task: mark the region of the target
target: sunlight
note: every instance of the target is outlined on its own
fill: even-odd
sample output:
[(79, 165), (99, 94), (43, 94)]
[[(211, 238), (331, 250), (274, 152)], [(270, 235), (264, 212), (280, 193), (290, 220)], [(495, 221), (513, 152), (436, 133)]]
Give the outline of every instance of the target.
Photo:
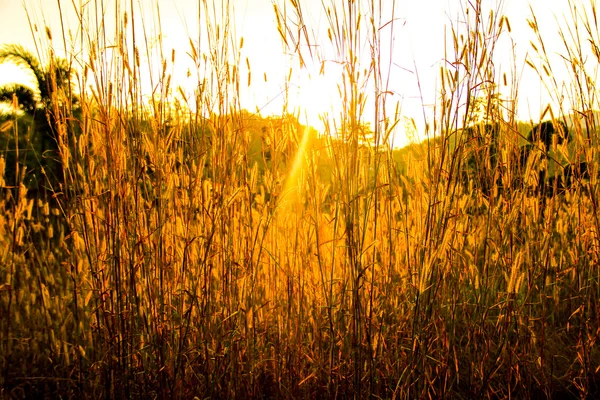
[(298, 184), (298, 175), (302, 169), (309, 137), (309, 127), (305, 127), (300, 143), (296, 152), (292, 166), (287, 176), (283, 190), (281, 200), (281, 205), (286, 212), (298, 204), (298, 201), (301, 197), (301, 188)]
[(307, 72), (298, 78), (297, 91), (292, 106), (296, 109), (300, 123), (305, 126), (292, 166), (287, 175), (281, 199), (281, 207), (287, 212), (297, 205), (300, 198), (302, 189), (298, 184), (300, 174), (305, 166), (305, 158), (309, 135), (310, 127), (314, 128), (321, 134), (328, 134), (324, 121), (334, 116), (342, 106), (336, 81), (332, 76), (326, 76), (322, 74), (311, 74)]
[(34, 84), (32, 81), (32, 76), (25, 71), (21, 68), (14, 64), (9, 62), (4, 63), (0, 64), (0, 86), (10, 84), (21, 82), (29, 86), (33, 86)]
[(307, 73), (299, 78), (298, 91), (295, 107), (299, 108), (301, 122), (313, 127), (322, 134), (327, 133), (323, 120), (338, 115), (342, 105), (338, 89), (338, 85), (333, 74), (313, 74)]
[[(600, 87), (595, 83), (600, 72), (599, 11), (592, 0), (526, 0), (501, 8), (511, 0), (435, 0), (419, 2), (388, 0), (192, 0), (84, 1), (0, 0), (0, 37), (24, 43), (0, 43), (0, 249), (0, 396), (31, 398), (282, 398), (600, 398), (599, 290)], [(567, 4), (569, 13), (555, 18), (560, 2)]]

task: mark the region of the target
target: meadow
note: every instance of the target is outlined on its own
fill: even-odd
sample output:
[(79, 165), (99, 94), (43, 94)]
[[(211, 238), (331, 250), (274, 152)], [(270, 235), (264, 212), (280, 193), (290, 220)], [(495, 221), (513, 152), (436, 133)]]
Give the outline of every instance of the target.
[[(511, 33), (510, 21), (477, 1), (465, 2), (464, 24), (449, 25), (447, 62), (440, 69), (440, 94), (422, 141), (400, 150), (390, 147), (390, 136), (403, 122), (386, 102), (383, 28), (394, 17), (381, 14), (381, 1), (327, 2), (330, 43), (344, 72), (339, 85), (342, 110), (323, 133), (304, 125), (292, 111), (270, 118), (241, 108), (239, 90), (251, 80), (240, 73), (242, 41), (234, 37), (228, 18), (229, 2), (198, 1), (199, 21), (210, 45), (202, 48), (190, 38), (189, 55), (200, 72), (194, 98), (185, 97), (171, 81), (170, 66), (181, 56), (131, 28), (141, 23), (126, 5), (114, 14), (88, 18), (86, 8), (102, 7), (103, 0), (94, 0), (79, 7), (78, 43), (45, 26), (34, 31), (41, 54), (25, 63), (23, 48), (3, 47), (0, 58), (37, 68), (39, 91), (16, 90), (2, 118), (0, 250), (0, 294), (0, 398), (594, 398), (600, 394), (599, 303), (600, 222), (598, 212), (598, 94), (594, 72), (600, 60), (597, 12), (593, 2), (579, 9), (562, 29), (564, 42), (560, 49), (547, 49), (534, 17), (529, 24), (537, 40), (531, 44), (542, 62), (538, 75), (561, 100), (562, 109), (548, 108), (537, 122), (516, 119), (518, 75), (495, 70), (495, 42)], [(291, 1), (273, 6), (282, 42), (307, 62), (322, 62), (309, 50), (312, 40), (301, 2)], [(153, 96), (147, 98), (140, 83), (148, 64), (140, 61), (151, 41), (159, 46)], [(554, 84), (549, 51), (559, 51), (572, 72), (572, 87), (565, 91)], [(537, 141), (527, 133), (544, 120), (567, 124), (568, 132), (557, 131), (549, 144)], [(52, 53), (52, 42), (74, 47), (66, 61)], [(567, 180), (564, 170), (585, 164), (587, 175)], [(102, 31), (103, 17), (117, 22), (113, 37)], [(502, 86), (512, 87), (513, 98), (499, 95)]]

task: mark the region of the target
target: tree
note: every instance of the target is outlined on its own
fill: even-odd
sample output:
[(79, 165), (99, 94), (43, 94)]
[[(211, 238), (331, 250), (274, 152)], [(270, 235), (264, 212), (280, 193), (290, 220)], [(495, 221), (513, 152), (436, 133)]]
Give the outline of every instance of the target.
[[(52, 57), (51, 62), (44, 68), (42, 68), (38, 58), (20, 45), (6, 45), (0, 48), (0, 63), (5, 62), (11, 62), (29, 72), (35, 80), (36, 89), (39, 96), (34, 97), (36, 108), (43, 108), (48, 110), (53, 101), (57, 101), (57, 98), (64, 97), (64, 93), (70, 94), (72, 92), (71, 71), (66, 59)], [(25, 102), (20, 104), (28, 104), (32, 99), (28, 97), (32, 90), (23, 85), (11, 85), (17, 90), (16, 95), (24, 95)]]
[(15, 96), (19, 106), (25, 113), (31, 114), (35, 111), (37, 104), (34, 91), (30, 88), (26, 86), (19, 84), (11, 84), (0, 87), (0, 102), (5, 103), (12, 103)]
[[(13, 102), (15, 98), (21, 111), (29, 117), (33, 125), (32, 138), (26, 139), (20, 136), (27, 133), (21, 133), (14, 146), (20, 146), (25, 143), (28, 149), (33, 150), (33, 157), (17, 160), (11, 151), (7, 156), (7, 164), (9, 168), (17, 162), (25, 164), (32, 173), (26, 183), (30, 189), (39, 188), (44, 184), (48, 184), (52, 190), (56, 190), (55, 186), (63, 181), (63, 172), (60, 160), (60, 147), (62, 139), (58, 133), (57, 116), (53, 114), (57, 108), (66, 105), (77, 105), (77, 99), (72, 95), (73, 91), (70, 68), (65, 59), (51, 57), (50, 63), (43, 68), (37, 57), (22, 46), (13, 44), (0, 47), (0, 62), (11, 62), (31, 74), (35, 88), (32, 89), (22, 84), (11, 84), (0, 87), (0, 102)], [(44, 169), (46, 177), (42, 176), (41, 168)]]

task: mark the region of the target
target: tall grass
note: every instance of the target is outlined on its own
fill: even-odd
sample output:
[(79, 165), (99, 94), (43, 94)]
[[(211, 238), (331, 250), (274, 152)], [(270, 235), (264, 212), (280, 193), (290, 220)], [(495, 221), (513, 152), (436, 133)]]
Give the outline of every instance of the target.
[[(449, 28), (445, 63), (440, 70), (440, 94), (433, 119), (426, 122), (428, 141), (414, 147), (414, 157), (402, 174), (389, 144), (400, 115), (390, 112), (387, 42), (396, 18), (382, 1), (322, 2), (328, 30), (326, 41), (314, 36), (303, 5), (296, 1), (276, 3), (274, 11), (282, 42), (306, 64), (332, 62), (342, 66), (339, 81), (341, 114), (325, 116), (327, 132), (318, 138), (289, 111), (280, 118), (263, 118), (241, 109), (240, 88), (251, 81), (241, 75), (243, 41), (236, 35), (231, 2), (198, 2), (199, 39), (191, 38), (188, 53), (198, 74), (192, 99), (172, 79), (173, 66), (183, 55), (165, 48), (148, 27), (161, 25), (159, 9), (151, 22), (138, 17), (138, 7), (119, 3), (111, 16), (102, 0), (76, 7), (79, 23), (73, 44), (63, 35), (63, 47), (69, 47), (79, 100), (74, 105), (68, 92), (55, 90), (51, 115), (57, 129), (65, 179), (53, 201), (29, 197), (20, 172), (13, 182), (4, 182), (3, 212), (0, 218), (0, 277), (0, 387), (5, 397), (173, 398), (326, 397), (434, 398), (593, 397), (598, 394), (599, 368), (598, 250), (596, 89), (583, 46), (598, 47), (595, 7), (575, 8), (562, 29), (564, 57), (573, 73), (572, 90), (546, 118), (569, 121), (572, 142), (539, 149), (524, 166), (518, 161), (525, 137), (517, 120), (518, 69), (498, 70), (496, 44), (511, 37), (510, 21), (497, 9), (485, 9), (482, 1), (465, 3), (461, 19)], [(547, 198), (539, 188), (540, 168), (559, 175), (566, 162), (587, 161), (591, 177)], [(36, 35), (41, 54), (52, 63), (52, 31)], [(541, 60), (549, 58), (536, 20), (530, 22)], [(544, 64), (539, 77), (552, 83), (552, 65)], [(16, 137), (21, 134), (16, 115), (6, 131)], [(104, 29), (108, 20), (117, 22), (114, 35)], [(145, 84), (154, 89), (151, 98), (144, 97)], [(306, 49), (329, 48), (330, 54)]]

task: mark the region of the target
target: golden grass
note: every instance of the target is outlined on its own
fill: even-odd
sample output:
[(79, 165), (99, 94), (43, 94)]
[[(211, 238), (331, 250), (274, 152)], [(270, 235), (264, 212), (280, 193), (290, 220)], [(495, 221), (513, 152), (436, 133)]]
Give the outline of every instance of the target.
[[(85, 59), (74, 58), (70, 63), (85, 66), (74, 78), (82, 89), (78, 105), (68, 102), (68, 92), (54, 91), (51, 114), (60, 130), (60, 152), (65, 172), (58, 199), (29, 199), (22, 181), (4, 183), (21, 189), (3, 192), (0, 226), (0, 253), (0, 397), (168, 398), (333, 397), (425, 398), (592, 397), (598, 394), (599, 263), (597, 161), (595, 87), (579, 84), (564, 107), (583, 117), (572, 122), (573, 140), (564, 155), (591, 164), (591, 178), (548, 199), (532, 188), (542, 161), (518, 166), (519, 146), (523, 143), (512, 99), (500, 100), (498, 85), (512, 85), (516, 97), (518, 78), (493, 69), (494, 43), (510, 33), (510, 21), (476, 1), (465, 5), (465, 25), (451, 27), (449, 64), (441, 69), (442, 94), (427, 135), (436, 136), (413, 153), (402, 174), (387, 143), (397, 122), (385, 104), (385, 79), (380, 61), (382, 26), (395, 17), (381, 14), (382, 2), (326, 3), (330, 43), (345, 71), (340, 83), (343, 110), (324, 138), (315, 138), (289, 114), (276, 121), (258, 118), (239, 108), (239, 45), (227, 13), (208, 2), (200, 2), (199, 22), (212, 45), (207, 49), (190, 40), (190, 55), (202, 73), (192, 107), (173, 90), (168, 69), (178, 55), (158, 52), (161, 69), (153, 99), (142, 101), (140, 52), (147, 51), (149, 37), (127, 36), (129, 26), (138, 22), (131, 10), (112, 16), (120, 23), (115, 38), (103, 38), (79, 9)], [(292, 1), (275, 7), (279, 31), (292, 52), (312, 44), (301, 3)], [(460, 128), (482, 122), (497, 125), (497, 136), (481, 135)], [(593, 45), (596, 9), (587, 7), (584, 26)], [(573, 67), (581, 68), (575, 46), (565, 35), (565, 48)], [(365, 132), (367, 102), (376, 102), (372, 133)], [(300, 53), (304, 63), (321, 62), (317, 54)], [(377, 96), (367, 95), (366, 83), (378, 88)], [(490, 162), (490, 148), (496, 148), (497, 162)], [(368, 65), (360, 61), (367, 51)]]

